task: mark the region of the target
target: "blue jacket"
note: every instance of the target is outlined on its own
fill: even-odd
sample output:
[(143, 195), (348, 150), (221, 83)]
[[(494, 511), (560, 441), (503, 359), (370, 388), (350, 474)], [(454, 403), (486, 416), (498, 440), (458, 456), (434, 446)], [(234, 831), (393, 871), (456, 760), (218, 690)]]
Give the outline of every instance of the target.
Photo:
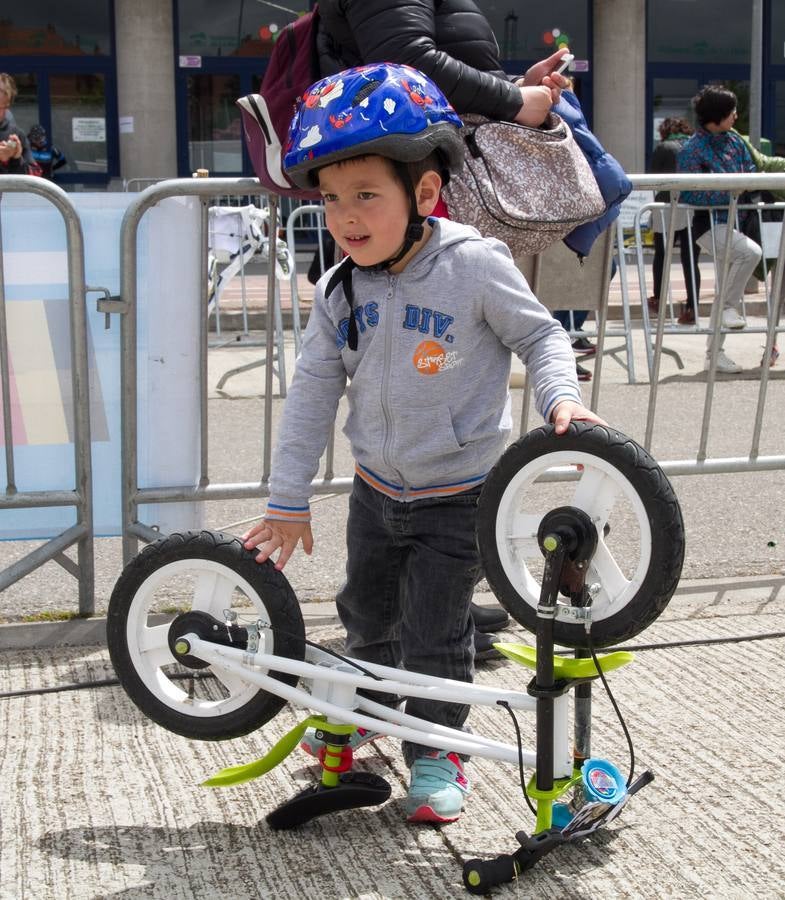
[[(714, 134), (702, 128), (698, 128), (685, 144), (678, 158), (678, 171), (685, 173), (739, 173), (756, 172), (757, 168), (746, 144), (738, 133), (733, 130)], [(682, 202), (697, 206), (728, 206), (730, 199), (729, 191), (681, 191), (680, 198)], [(715, 214), (715, 223), (726, 223), (728, 216), (727, 210), (717, 210)], [(705, 222), (704, 234), (709, 226), (708, 215), (705, 211), (701, 217)]]
[(577, 227), (564, 238), (564, 243), (572, 250), (581, 257), (587, 256), (597, 237), (618, 217), (621, 204), (632, 189), (632, 185), (618, 161), (605, 150), (589, 128), (577, 97), (571, 91), (563, 91), (560, 101), (551, 108), (569, 125), (575, 139), (587, 160), (596, 179), (606, 205), (606, 212), (597, 219)]

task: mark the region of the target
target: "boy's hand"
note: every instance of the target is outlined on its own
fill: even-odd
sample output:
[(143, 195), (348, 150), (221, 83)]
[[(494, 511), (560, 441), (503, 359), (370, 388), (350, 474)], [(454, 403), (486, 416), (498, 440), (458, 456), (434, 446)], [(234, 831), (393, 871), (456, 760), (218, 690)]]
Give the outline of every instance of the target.
[(566, 432), (570, 423), (572, 420), (589, 422), (604, 425), (608, 425), (605, 421), (593, 412), (577, 402), (569, 400), (565, 400), (557, 404), (551, 415), (551, 420), (555, 427), (555, 433), (558, 435)]
[(251, 550), (255, 547), (259, 548), (259, 552), (255, 558), (256, 562), (264, 563), (277, 549), (281, 548), (274, 566), (278, 571), (282, 570), (296, 548), (298, 543), (302, 542), (303, 549), (308, 556), (312, 553), (313, 545), (313, 539), (310, 523), (293, 523), (276, 520), (264, 519), (244, 534), (242, 538), (245, 548)]

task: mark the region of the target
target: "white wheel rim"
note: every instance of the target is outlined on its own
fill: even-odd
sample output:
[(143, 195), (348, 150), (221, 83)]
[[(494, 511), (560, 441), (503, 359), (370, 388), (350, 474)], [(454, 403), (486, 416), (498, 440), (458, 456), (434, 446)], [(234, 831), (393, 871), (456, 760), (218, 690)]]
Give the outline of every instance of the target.
[[(592, 620), (600, 621), (616, 614), (636, 595), (644, 580), (651, 561), (652, 535), (647, 514), (640, 497), (627, 478), (614, 466), (593, 454), (577, 451), (559, 451), (546, 454), (527, 464), (510, 480), (501, 497), (495, 518), (495, 537), (499, 561), (506, 576), (513, 588), (528, 605), (535, 609), (539, 600), (541, 583), (526, 560), (543, 558), (536, 538), (543, 516), (553, 508), (527, 508), (527, 497), (537, 479), (557, 467), (576, 483), (566, 504), (579, 508), (589, 515), (597, 530), (598, 546), (587, 572), (586, 585), (600, 585), (592, 600)], [(604, 529), (618, 506), (626, 501), (638, 526), (637, 557), (631, 573), (625, 574), (605, 540)], [(629, 571), (630, 565), (627, 559), (625, 568)], [(559, 474), (551, 472), (551, 478)]]
[(191, 599), (191, 609), (208, 613), (221, 621), (237, 587), (253, 605), (246, 611), (250, 620), (262, 619), (269, 622), (267, 610), (262, 600), (249, 583), (229, 567), (207, 559), (184, 559), (164, 565), (143, 581), (131, 601), (126, 626), (126, 639), (133, 667), (149, 692), (161, 702), (175, 711), (193, 717), (211, 718), (228, 714), (248, 703), (258, 691), (259, 687), (215, 665), (208, 669), (222, 685), (228, 696), (218, 699), (190, 697), (184, 686), (188, 681), (171, 679), (162, 667), (177, 663), (168, 646), (169, 624), (151, 625), (148, 619), (157, 600), (156, 591), (179, 577), (196, 577)]

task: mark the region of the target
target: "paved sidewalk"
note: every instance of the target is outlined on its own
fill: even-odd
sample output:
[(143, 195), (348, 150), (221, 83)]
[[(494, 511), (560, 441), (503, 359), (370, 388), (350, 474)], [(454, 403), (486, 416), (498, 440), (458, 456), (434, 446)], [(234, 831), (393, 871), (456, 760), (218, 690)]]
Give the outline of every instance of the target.
[[(475, 789), (459, 822), (438, 829), (405, 824), (401, 810), (408, 778), (396, 742), (386, 737), (359, 751), (356, 768), (384, 776), (392, 785), (392, 799), (382, 807), (338, 814), (289, 832), (271, 832), (263, 819), (275, 806), (314, 780), (317, 770), (299, 750), (261, 780), (230, 789), (200, 789), (199, 782), (222, 767), (258, 758), (303, 716), (288, 707), (258, 733), (229, 743), (198, 743), (175, 736), (144, 719), (117, 686), (0, 699), (0, 777), (6, 789), (0, 793), (0, 899), (7, 900), (81, 900), (103, 898), (178, 900), (323, 897), (403, 900), (468, 896), (461, 885), (461, 860), (515, 850), (515, 831), (531, 828), (532, 818), (520, 797), (514, 768), (480, 759), (470, 765)], [(784, 898), (785, 868), (779, 780), (785, 735), (785, 714), (781, 700), (783, 636), (775, 639), (641, 651), (635, 664), (609, 680), (634, 738), (638, 772), (651, 767), (657, 779), (633, 799), (614, 824), (581, 845), (559, 848), (516, 883), (496, 890), (498, 897), (609, 898)], [(745, 582), (676, 595), (662, 617), (633, 643), (674, 642), (785, 632), (783, 584)], [(106, 651), (101, 645), (4, 652), (0, 657), (0, 693), (99, 681), (113, 677)], [(628, 770), (627, 746), (601, 687), (595, 688), (593, 750)], [(340, 633), (325, 604), (307, 606), (309, 637), (340, 649)], [(483, 665), (477, 680), (524, 690), (531, 673), (506, 662)], [(470, 720), (475, 730), (512, 741), (509, 718), (496, 710), (474, 710)], [(530, 642), (529, 636), (516, 626), (504, 638)], [(524, 744), (532, 744), (532, 728), (522, 719)]]

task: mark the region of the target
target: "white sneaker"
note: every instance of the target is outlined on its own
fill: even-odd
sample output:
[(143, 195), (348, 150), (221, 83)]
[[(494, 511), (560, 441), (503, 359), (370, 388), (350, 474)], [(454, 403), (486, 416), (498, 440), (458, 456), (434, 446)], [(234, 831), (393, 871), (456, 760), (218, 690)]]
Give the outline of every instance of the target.
[[(722, 351), (720, 351), (717, 358), (716, 371), (723, 374), (735, 374), (742, 371), (741, 366), (731, 359)], [(707, 353), (705, 361), (704, 369), (709, 371), (711, 363), (711, 356)]]
[(722, 326), (730, 329), (739, 330), (746, 327), (746, 319), (735, 309), (731, 307), (723, 309), (722, 316)]

